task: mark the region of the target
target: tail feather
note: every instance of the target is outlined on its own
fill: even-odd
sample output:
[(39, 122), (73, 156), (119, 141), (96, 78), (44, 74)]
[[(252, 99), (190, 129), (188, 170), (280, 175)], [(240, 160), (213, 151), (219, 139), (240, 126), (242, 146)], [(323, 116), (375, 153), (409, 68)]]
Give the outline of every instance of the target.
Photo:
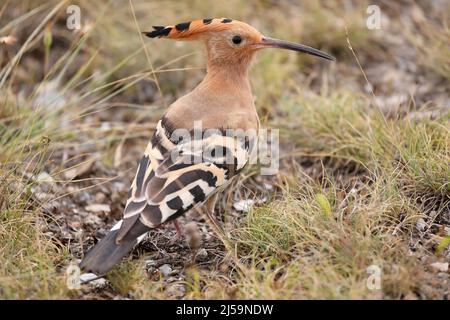
[(116, 238), (120, 228), (120, 226), (114, 226), (109, 233), (88, 252), (80, 263), (80, 268), (85, 271), (94, 273), (97, 275), (104, 275), (109, 271), (126, 255), (132, 250), (134, 246), (140, 242), (147, 231), (149, 231), (149, 228), (143, 224), (137, 219), (133, 226), (119, 244), (116, 243)]

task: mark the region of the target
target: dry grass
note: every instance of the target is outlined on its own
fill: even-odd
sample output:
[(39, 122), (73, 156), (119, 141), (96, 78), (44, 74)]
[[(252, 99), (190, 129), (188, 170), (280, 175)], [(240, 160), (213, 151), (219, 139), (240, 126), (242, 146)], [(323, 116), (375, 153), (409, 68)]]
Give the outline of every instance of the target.
[[(448, 83), (448, 29), (444, 13), (420, 3), (411, 18), (400, 17), (401, 6), (379, 3), (389, 18), (389, 29), (398, 36), (385, 37), (384, 30), (368, 31), (365, 25), (367, 3), (352, 1), (315, 1), (299, 4), (284, 2), (276, 5), (270, 1), (218, 1), (215, 6), (205, 6), (203, 1), (178, 2), (134, 0), (122, 6), (109, 2), (81, 1), (83, 30), (74, 33), (65, 28), (65, 2), (8, 2), (1, 7), (0, 37), (11, 35), (17, 38), (17, 44), (0, 45), (0, 298), (46, 299), (130, 297), (140, 299), (178, 297), (172, 293), (181, 287), (185, 298), (358, 299), (444, 298), (448, 293), (449, 274), (433, 272), (429, 263), (449, 261), (450, 187), (450, 144), (448, 94), (442, 90)], [(178, 278), (169, 280), (157, 272), (146, 272), (146, 257), (155, 253), (141, 247), (139, 259), (129, 259), (108, 274), (108, 287), (101, 289), (68, 290), (64, 271), (91, 243), (96, 230), (109, 227), (120, 214), (125, 198), (122, 193), (110, 194), (101, 188), (129, 180), (136, 162), (165, 106), (195, 85), (205, 72), (201, 51), (196, 44), (141, 40), (138, 32), (153, 25), (174, 23), (197, 18), (227, 16), (247, 21), (268, 34), (322, 48), (339, 57), (338, 64), (325, 64), (301, 55), (273, 50), (259, 55), (252, 72), (252, 82), (263, 125), (281, 129), (282, 166), (279, 175), (263, 179), (274, 188), (267, 203), (255, 207), (247, 214), (237, 215), (228, 205), (219, 209), (226, 215), (225, 236), (232, 249), (226, 252), (218, 245), (213, 246), (218, 252), (209, 263), (178, 261)], [(345, 25), (364, 68), (398, 70), (406, 73), (413, 80), (386, 86), (382, 74), (366, 83), (347, 44)], [(230, 199), (252, 195), (258, 199), (261, 182), (254, 168), (248, 170)], [(84, 215), (85, 221), (76, 221), (86, 210), (79, 197), (98, 197), (113, 207), (113, 215)], [(382, 270), (382, 290), (368, 290), (366, 268), (377, 264)], [(402, 93), (410, 95), (408, 101), (387, 110), (388, 100), (373, 99), (371, 89), (386, 96)], [(410, 88), (424, 83), (440, 84), (411, 92)], [(163, 239), (169, 231), (163, 230), (155, 236)], [(397, 51), (409, 53), (400, 57)], [(417, 227), (423, 220), (426, 227)]]

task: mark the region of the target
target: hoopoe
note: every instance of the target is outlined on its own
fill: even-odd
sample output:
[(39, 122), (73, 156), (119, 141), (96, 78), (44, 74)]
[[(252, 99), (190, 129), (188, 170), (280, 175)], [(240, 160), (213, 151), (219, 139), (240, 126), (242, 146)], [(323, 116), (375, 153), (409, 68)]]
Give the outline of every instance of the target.
[[(88, 252), (80, 264), (81, 269), (100, 275), (104, 275), (140, 242), (149, 230), (175, 219), (189, 210), (201, 208), (210, 218), (218, 195), (242, 169), (248, 161), (250, 154), (255, 147), (259, 128), (259, 119), (256, 110), (248, 76), (248, 71), (252, 58), (257, 51), (264, 48), (282, 48), (305, 53), (330, 60), (335, 60), (331, 55), (305, 45), (267, 37), (251, 26), (243, 22), (226, 18), (195, 20), (170, 26), (155, 26), (153, 31), (143, 33), (150, 38), (166, 38), (178, 40), (197, 40), (203, 42), (206, 48), (207, 64), (207, 74), (196, 88), (170, 105), (166, 113), (158, 123), (155, 131), (138, 166), (136, 175), (129, 191), (129, 195), (123, 215), (123, 219), (114, 226), (107, 235)], [(242, 132), (252, 132), (243, 139), (236, 139), (235, 135), (227, 133), (240, 130)], [(196, 122), (201, 124), (200, 135), (195, 133)]]

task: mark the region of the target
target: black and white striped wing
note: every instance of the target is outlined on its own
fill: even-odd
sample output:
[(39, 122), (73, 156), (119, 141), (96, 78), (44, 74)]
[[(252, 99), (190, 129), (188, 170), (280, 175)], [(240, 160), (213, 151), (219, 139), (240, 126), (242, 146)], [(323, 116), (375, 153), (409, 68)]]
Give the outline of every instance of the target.
[(202, 203), (215, 192), (225, 187), (232, 177), (236, 175), (245, 165), (248, 160), (248, 143), (241, 142), (235, 138), (217, 134), (198, 140), (194, 140), (176, 145), (171, 142), (165, 135), (153, 139), (139, 165), (136, 176), (131, 188), (130, 197), (125, 208), (124, 219), (117, 237), (117, 241), (124, 237), (138, 219), (148, 227), (153, 228), (167, 221), (174, 219), (197, 205)]

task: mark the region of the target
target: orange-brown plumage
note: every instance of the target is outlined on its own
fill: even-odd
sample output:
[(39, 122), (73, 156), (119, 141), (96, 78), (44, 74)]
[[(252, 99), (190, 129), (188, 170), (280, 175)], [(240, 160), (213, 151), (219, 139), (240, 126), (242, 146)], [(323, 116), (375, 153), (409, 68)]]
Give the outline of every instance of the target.
[[(231, 179), (237, 176), (247, 162), (258, 140), (259, 121), (248, 76), (248, 72), (252, 58), (257, 51), (264, 48), (284, 48), (314, 55), (333, 61), (331, 56), (316, 49), (303, 45), (266, 37), (253, 27), (243, 22), (227, 18), (195, 20), (170, 26), (154, 26), (154, 31), (144, 33), (151, 38), (161, 37), (178, 40), (195, 40), (203, 42), (206, 49), (207, 65), (207, 74), (198, 86), (191, 92), (180, 98), (172, 104), (158, 124), (155, 132), (139, 164), (135, 178), (131, 186), (123, 218), (85, 257), (80, 264), (82, 268), (100, 274), (106, 273), (141, 240), (148, 230), (173, 219), (193, 208), (201, 208), (213, 220), (211, 213), (219, 192), (229, 184)], [(199, 138), (192, 134), (192, 140), (176, 140), (173, 134), (180, 129), (187, 130), (190, 135), (199, 121), (201, 125), (202, 134)], [(247, 132), (245, 139), (239, 140), (226, 132), (230, 130)], [(208, 129), (216, 129), (215, 133), (209, 135), (205, 134)], [(217, 154), (216, 149), (227, 152), (226, 156)], [(214, 153), (204, 155), (204, 150), (214, 150)], [(201, 154), (200, 161), (193, 161)]]
[(210, 32), (213, 32), (234, 29), (239, 27), (250, 28), (257, 32), (254, 28), (240, 21), (227, 18), (217, 18), (213, 19), (199, 19), (168, 26), (154, 26), (154, 31), (144, 33), (151, 38), (158, 37), (164, 37), (172, 39), (180, 39), (195, 40), (204, 35)]

